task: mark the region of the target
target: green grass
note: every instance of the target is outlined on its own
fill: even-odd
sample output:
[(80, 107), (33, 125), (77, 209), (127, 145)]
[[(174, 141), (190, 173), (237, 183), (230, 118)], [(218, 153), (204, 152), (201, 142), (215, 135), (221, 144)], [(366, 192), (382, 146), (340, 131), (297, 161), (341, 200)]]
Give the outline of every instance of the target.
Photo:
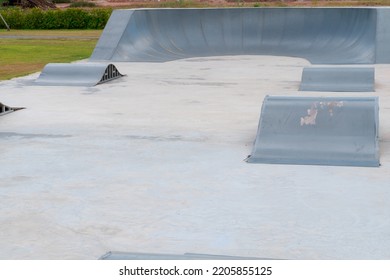
[[(88, 58), (91, 54), (96, 44), (98, 37), (97, 31), (76, 31), (72, 32), (66, 31), (17, 31), (5, 32), (1, 31), (0, 36), (8, 35), (39, 36), (79, 36), (78, 38), (64, 39), (22, 39), (0, 38), (0, 80), (4, 80), (40, 71), (47, 63), (54, 62), (69, 62)], [(87, 36), (93, 38), (84, 38)]]

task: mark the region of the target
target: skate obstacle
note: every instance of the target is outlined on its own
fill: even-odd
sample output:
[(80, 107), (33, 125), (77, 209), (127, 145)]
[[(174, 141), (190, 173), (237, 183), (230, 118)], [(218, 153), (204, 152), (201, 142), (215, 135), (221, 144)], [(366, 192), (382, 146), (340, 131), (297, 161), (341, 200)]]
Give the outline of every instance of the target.
[(378, 129), (379, 125), (378, 114), (378, 97), (297, 97), (267, 96), (264, 100), (256, 138), (251, 155), (247, 158), (247, 163), (294, 164), (363, 166), (378, 167), (379, 163)]
[[(47, 65), (36, 84), (53, 85), (79, 85), (92, 86), (122, 75), (117, 71), (107, 79), (103, 78), (112, 62), (163, 62), (194, 57), (242, 55), (265, 55), (299, 57), (307, 60), (313, 64), (321, 64), (326, 66), (303, 69), (300, 91), (355, 92), (371, 92), (375, 90), (374, 67), (360, 67), (380, 63), (390, 63), (390, 8), (259, 8), (163, 9), (114, 10), (87, 64), (69, 65), (57, 64)], [(252, 153), (246, 161), (254, 163), (316, 164), (325, 165), (379, 166), (378, 129), (378, 99), (374, 97), (321, 97), (275, 97), (269, 96), (264, 99), (257, 135)]]
[(46, 65), (38, 78), (35, 82), (36, 85), (51, 86), (86, 86), (88, 87), (93, 86), (119, 78), (123, 76), (113, 64), (104, 62), (97, 63), (50, 63)]
[(304, 67), (302, 75), (302, 80), (300, 86), (300, 91), (316, 91), (339, 92), (375, 92), (375, 69), (372, 67)]
[(239, 55), (269, 55), (299, 57), (304, 58), (315, 64), (359, 64), (390, 63), (390, 54), (388, 50), (390, 45), (390, 9), (383, 8), (223, 8), (213, 8), (209, 9), (158, 9), (114, 10), (89, 60), (94, 61), (151, 62), (160, 62), (192, 57)]

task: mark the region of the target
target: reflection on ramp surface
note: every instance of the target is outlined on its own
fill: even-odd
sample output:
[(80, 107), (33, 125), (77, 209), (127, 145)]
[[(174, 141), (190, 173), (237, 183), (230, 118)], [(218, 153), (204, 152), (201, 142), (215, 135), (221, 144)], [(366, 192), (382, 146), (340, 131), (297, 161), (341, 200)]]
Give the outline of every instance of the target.
[(263, 105), (256, 139), (251, 156), (246, 160), (250, 163), (273, 163), (296, 164), (337, 165), (362, 166), (379, 166), (378, 127), (378, 97), (347, 97), (343, 98), (335, 97), (296, 97), (266, 96)]
[(279, 55), (305, 58), (313, 63), (330, 64), (365, 64), (390, 62), (390, 55), (386, 50), (390, 42), (390, 37), (383, 31), (390, 22), (389, 17), (389, 10), (370, 8), (249, 8), (241, 9), (223, 8), (221, 9), (164, 9), (120, 10), (114, 11), (91, 57), (92, 61), (102, 60), (121, 61), (156, 62), (173, 60), (191, 57), (225, 55)]

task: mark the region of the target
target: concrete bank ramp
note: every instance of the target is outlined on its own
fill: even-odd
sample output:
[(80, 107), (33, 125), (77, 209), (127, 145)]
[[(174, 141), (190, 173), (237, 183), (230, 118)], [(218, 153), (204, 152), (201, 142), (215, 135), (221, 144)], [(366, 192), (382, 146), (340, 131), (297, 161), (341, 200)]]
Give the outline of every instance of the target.
[(114, 10), (91, 57), (91, 61), (160, 62), (192, 57), (232, 55), (270, 55), (300, 57), (318, 64), (366, 64), (390, 62), (390, 35), (388, 31), (390, 24), (390, 9), (384, 8), (222, 8), (215, 9), (158, 9)]
[(300, 91), (318, 91), (341, 92), (371, 92), (375, 91), (375, 69), (372, 67), (304, 67), (302, 75), (302, 80), (300, 86)]
[(36, 85), (53, 86), (93, 86), (119, 78), (123, 76), (112, 63), (99, 63), (50, 63), (46, 65), (38, 78), (35, 82)]
[(331, 97), (327, 98), (315, 97), (293, 97), (267, 96), (263, 103), (257, 135), (252, 152), (247, 162), (252, 163), (297, 164), (363, 166), (379, 167), (378, 125), (378, 97), (353, 97), (347, 98)]

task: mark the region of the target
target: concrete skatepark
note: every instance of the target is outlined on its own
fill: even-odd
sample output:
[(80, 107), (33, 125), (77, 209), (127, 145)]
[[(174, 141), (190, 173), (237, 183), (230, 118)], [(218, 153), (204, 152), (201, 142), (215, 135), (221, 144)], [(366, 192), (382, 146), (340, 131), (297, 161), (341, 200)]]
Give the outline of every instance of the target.
[[(0, 218), (4, 229), (0, 233), (3, 259), (96, 259), (109, 251), (178, 254), (190, 253), (280, 259), (388, 259), (390, 250), (389, 186), (390, 136), (389, 109), (390, 72), (388, 47), (390, 43), (386, 17), (389, 9), (310, 9), (122, 10), (113, 14), (89, 61), (80, 64), (113, 62), (123, 77), (94, 87), (38, 85), (39, 73), (0, 83), (1, 102), (10, 106), (22, 106), (27, 108), (1, 117), (1, 190), (2, 209)], [(372, 168), (366, 167), (271, 164), (248, 164), (245, 160), (251, 153), (257, 133), (262, 104), (267, 95), (272, 96), (317, 98), (330, 97), (379, 100), (378, 120), (370, 119), (370, 126), (379, 128), (379, 147), (380, 167)], [(338, 90), (334, 91), (300, 91), (303, 69), (313, 67), (312, 62), (326, 72), (329, 64), (375, 73), (375, 80), (369, 79), (375, 91)], [(202, 28), (186, 29), (197, 21)], [(327, 25), (321, 37), (316, 30)], [(319, 149), (326, 150), (329, 146), (322, 143)], [(195, 35), (203, 34), (203, 41)], [(182, 24), (173, 26), (180, 19)]]

